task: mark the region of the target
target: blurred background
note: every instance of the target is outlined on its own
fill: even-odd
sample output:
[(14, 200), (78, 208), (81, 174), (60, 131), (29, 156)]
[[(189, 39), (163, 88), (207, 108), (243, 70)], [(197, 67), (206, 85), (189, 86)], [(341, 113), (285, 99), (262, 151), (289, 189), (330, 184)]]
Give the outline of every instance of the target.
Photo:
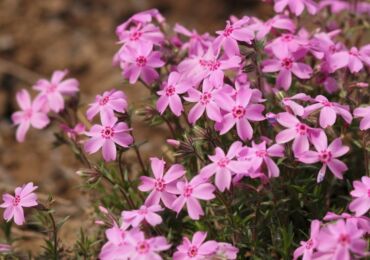
[[(129, 98), (130, 105), (139, 107), (146, 90), (142, 87), (125, 85), (118, 68), (112, 68), (112, 58), (118, 47), (115, 43), (115, 27), (127, 19), (136, 12), (157, 7), (171, 26), (178, 22), (189, 28), (194, 28), (201, 32), (211, 32), (223, 29), (226, 19), (232, 14), (239, 16), (249, 14), (266, 19), (271, 13), (271, 7), (259, 0), (0, 0), (0, 192), (11, 191), (17, 186), (29, 181), (34, 181), (39, 187), (40, 200), (46, 200), (48, 194), (53, 194), (56, 199), (55, 209), (58, 217), (62, 218), (69, 214), (71, 218), (62, 229), (60, 235), (66, 247), (72, 246), (78, 233), (79, 228), (91, 226), (93, 222), (88, 196), (79, 190), (79, 177), (74, 173), (81, 167), (67, 147), (53, 148), (53, 126), (42, 131), (32, 130), (27, 134), (26, 142), (20, 144), (15, 141), (14, 134), (15, 130), (10, 121), (10, 115), (18, 109), (15, 100), (15, 92), (22, 88), (30, 89), (39, 77), (49, 78), (54, 70), (67, 68), (70, 72), (69, 76), (80, 80), (80, 85), (82, 102), (86, 104), (92, 101), (95, 95), (112, 88), (124, 89)], [(156, 145), (160, 146), (166, 135), (161, 128), (147, 128), (137, 120), (134, 121), (135, 137), (138, 142), (150, 139), (152, 144), (141, 146), (145, 161), (151, 155), (163, 152)], [(42, 241), (40, 234), (28, 230), (26, 226), (13, 228), (15, 235), (22, 235), (29, 241), (19, 241), (23, 248), (36, 253)], [(0, 232), (0, 243), (2, 237)]]

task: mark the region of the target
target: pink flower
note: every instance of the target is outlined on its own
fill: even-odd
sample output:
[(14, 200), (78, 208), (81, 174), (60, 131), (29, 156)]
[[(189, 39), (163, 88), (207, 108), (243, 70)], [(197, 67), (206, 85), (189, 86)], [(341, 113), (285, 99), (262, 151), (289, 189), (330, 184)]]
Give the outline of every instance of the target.
[(370, 207), (370, 177), (364, 176), (363, 176), (360, 181), (354, 181), (353, 186), (354, 184), (354, 190), (350, 193), (355, 199), (350, 203), (349, 208), (352, 211), (356, 213), (356, 216), (361, 216), (365, 214), (366, 214)]
[(216, 173), (215, 182), (216, 187), (222, 192), (226, 189), (230, 189), (231, 181), (233, 174), (239, 174), (247, 172), (250, 166), (249, 162), (245, 161), (237, 161), (235, 157), (236, 157), (242, 147), (242, 143), (240, 141), (236, 141), (231, 145), (227, 154), (226, 155), (222, 149), (218, 147), (215, 150), (215, 154), (208, 157), (213, 163), (209, 164), (201, 169), (200, 174), (204, 179), (208, 179)]
[(181, 49), (186, 50), (188, 50), (189, 55), (196, 55), (202, 53), (203, 53), (208, 49), (210, 44), (210, 40), (214, 39), (208, 35), (210, 34), (206, 33), (201, 35), (195, 30), (194, 29), (191, 31), (179, 24), (176, 24), (174, 30), (177, 33), (185, 36), (189, 38), (188, 42), (184, 43), (181, 48)]
[(317, 220), (313, 220), (311, 223), (310, 233), (310, 237), (309, 240), (300, 242), (301, 246), (297, 248), (294, 252), (294, 260), (298, 259), (299, 257), (303, 255), (303, 256), (302, 260), (308, 260), (312, 259), (313, 252), (316, 247), (318, 244), (318, 237), (321, 223)]
[(183, 77), (177, 72), (171, 72), (168, 78), (168, 80), (164, 85), (163, 89), (156, 93), (161, 96), (157, 101), (156, 107), (158, 111), (162, 114), (169, 105), (171, 110), (176, 116), (180, 116), (183, 110), (183, 106), (179, 94), (185, 93), (192, 85), (188, 82), (183, 80)]
[(239, 154), (242, 157), (249, 162), (251, 169), (255, 172), (261, 167), (263, 163), (267, 166), (268, 174), (269, 178), (278, 177), (280, 172), (278, 167), (274, 161), (270, 157), (284, 157), (284, 147), (279, 144), (275, 144), (266, 149), (266, 141), (260, 142), (262, 143), (256, 144), (253, 140), (251, 148), (247, 147), (242, 149)]
[(266, 45), (265, 49), (269, 50), (269, 51), (274, 49), (285, 48), (284, 52), (291, 53), (293, 53), (301, 50), (302, 48), (305, 49), (309, 42), (305, 39), (299, 36), (300, 35), (296, 35), (289, 33), (285, 33), (280, 36), (276, 38), (270, 43)]
[(257, 31), (256, 38), (256, 39), (260, 40), (264, 38), (273, 28), (277, 29), (281, 29), (290, 31), (292, 34), (296, 29), (296, 27), (293, 21), (287, 17), (281, 15), (277, 15), (272, 18), (266, 21), (267, 22), (262, 22), (254, 18), (254, 23), (248, 26), (251, 29)]
[(160, 59), (161, 53), (157, 51), (152, 51), (153, 47), (152, 42), (142, 42), (134, 46), (130, 45), (126, 45), (120, 54), (120, 58), (123, 63), (122, 64), (124, 71), (123, 73), (124, 77), (129, 79), (130, 84), (136, 83), (139, 77), (147, 84), (150, 84), (159, 77), (159, 75), (155, 68), (161, 68), (165, 63)]
[(162, 223), (162, 219), (160, 215), (159, 215), (155, 213), (164, 210), (158, 204), (156, 205), (150, 205), (152, 206), (142, 205), (138, 210), (124, 211), (122, 213), (122, 218), (126, 223), (130, 224), (134, 227), (136, 227), (140, 225), (144, 220), (152, 226), (155, 226), (161, 223)]
[(0, 207), (5, 209), (3, 216), (6, 221), (10, 221), (14, 217), (14, 222), (18, 225), (22, 225), (25, 221), (23, 207), (32, 207), (38, 205), (37, 200), (37, 195), (33, 192), (39, 187), (35, 186), (31, 182), (15, 189), (15, 195), (13, 196), (7, 193), (2, 196), (4, 202), (0, 206)]
[(316, 14), (317, 10), (318, 10), (318, 6), (314, 1), (310, 0), (275, 0), (274, 10), (279, 13), (283, 11), (288, 5), (290, 10), (290, 11), (296, 15), (297, 16), (301, 15), (304, 10), (305, 6), (306, 7), (308, 12), (312, 15)]
[(370, 106), (365, 106), (367, 107), (359, 107), (355, 109), (353, 113), (355, 118), (359, 118), (361, 117), (363, 118), (360, 123), (360, 128), (363, 132), (364, 131), (370, 128)]
[(196, 176), (189, 182), (187, 180), (183, 181), (177, 181), (177, 190), (173, 193), (181, 195), (172, 203), (172, 208), (175, 212), (179, 213), (186, 203), (188, 214), (191, 219), (198, 220), (200, 216), (204, 215), (202, 208), (198, 200), (210, 200), (215, 198), (214, 192), (215, 188), (212, 184), (206, 182), (200, 175)]
[(61, 71), (54, 71), (50, 81), (45, 79), (41, 79), (37, 81), (33, 88), (39, 91), (41, 96), (45, 96), (47, 99), (48, 105), (51, 110), (55, 112), (58, 112), (64, 109), (64, 102), (63, 95), (73, 95), (79, 91), (79, 82), (74, 78), (63, 80), (63, 79), (67, 74), (69, 70), (65, 70)]
[(178, 65), (178, 69), (181, 74), (186, 78), (187, 78), (195, 85), (199, 84), (202, 80), (209, 77), (210, 81), (216, 85), (224, 82), (224, 71), (230, 69), (234, 69), (239, 68), (241, 60), (239, 56), (235, 55), (228, 57), (219, 58), (221, 52), (210, 46), (205, 54), (199, 54), (190, 58), (184, 60)]
[(128, 105), (127, 101), (127, 97), (123, 91), (118, 91), (113, 89), (113, 90), (104, 92), (103, 95), (97, 95), (94, 102), (90, 104), (89, 103), (89, 108), (86, 113), (88, 120), (92, 120), (95, 115), (99, 113), (101, 117), (110, 117), (114, 116), (114, 111), (118, 112), (119, 113), (124, 113), (126, 110)]
[(204, 242), (208, 233), (199, 231), (193, 235), (193, 237), (191, 241), (186, 237), (183, 238), (182, 244), (177, 247), (177, 251), (174, 253), (173, 258), (175, 260), (195, 260), (210, 259), (212, 255), (216, 252), (218, 246), (217, 242), (212, 240), (210, 241)]
[(217, 96), (224, 94), (219, 92), (223, 90), (216, 88), (208, 79), (204, 79), (202, 87), (202, 92), (191, 87), (188, 91), (188, 97), (183, 98), (189, 102), (197, 102), (197, 104), (193, 106), (188, 115), (188, 120), (191, 124), (195, 124), (196, 122), (203, 114), (206, 110), (207, 117), (212, 120), (217, 122), (221, 122), (222, 117), (219, 105), (217, 103)]
[(357, 217), (350, 214), (346, 213), (345, 212), (339, 215), (336, 214), (332, 212), (328, 212), (324, 217), (323, 219), (326, 221), (335, 221), (341, 219), (345, 220), (348, 222), (353, 222), (358, 228), (363, 230), (367, 233), (370, 233), (370, 218), (369, 218), (365, 216), (361, 216)]
[(284, 44), (279, 45), (273, 45), (272, 50), (276, 58), (263, 61), (262, 66), (262, 72), (275, 72), (279, 71), (279, 74), (276, 80), (276, 87), (286, 90), (290, 88), (292, 81), (292, 73), (297, 77), (301, 79), (307, 79), (311, 78), (312, 74), (312, 69), (309, 65), (296, 61), (301, 57), (296, 53), (292, 54), (288, 52), (287, 48), (284, 48)]
[(90, 154), (97, 152), (102, 147), (102, 151), (103, 157), (105, 161), (111, 161), (116, 159), (116, 148), (115, 144), (125, 148), (129, 146), (133, 141), (133, 137), (128, 133), (130, 130), (125, 122), (117, 122), (118, 120), (115, 116), (106, 118), (107, 117), (101, 117), (102, 125), (96, 124), (91, 127), (90, 131), (85, 133), (86, 135), (92, 137), (84, 143), (84, 150)]
[(75, 125), (76, 126), (72, 128), (70, 127), (66, 124), (61, 124), (60, 127), (62, 130), (70, 139), (75, 140), (76, 140), (77, 136), (83, 134), (85, 131), (85, 126), (81, 123), (79, 123)]
[(349, 113), (349, 108), (350, 107), (341, 105), (338, 103), (334, 102), (330, 102), (325, 96), (319, 95), (314, 99), (317, 103), (307, 106), (304, 110), (304, 117), (307, 117), (317, 109), (321, 109), (319, 123), (320, 121), (320, 126), (323, 128), (334, 125), (334, 124), (336, 120), (336, 116), (337, 114), (341, 115), (344, 120), (349, 124), (350, 124), (352, 120), (352, 116), (350, 112)]
[(326, 259), (341, 260), (348, 260), (352, 259), (351, 253), (360, 256), (364, 256), (366, 252), (367, 242), (363, 239), (364, 231), (359, 229), (356, 225), (352, 222), (342, 220), (338, 220), (336, 223), (330, 224), (322, 228), (319, 233), (317, 246), (318, 254), (326, 256)]
[(162, 251), (168, 250), (171, 246), (167, 241), (165, 237), (161, 236), (154, 237), (146, 239), (143, 232), (138, 232), (131, 235), (129, 239), (130, 243), (132, 247), (132, 251), (129, 252), (128, 259), (133, 260), (160, 260), (162, 259), (158, 253)]
[(337, 159), (345, 154), (349, 151), (349, 146), (343, 146), (340, 138), (336, 138), (328, 147), (326, 134), (322, 131), (317, 138), (313, 138), (312, 142), (316, 150), (317, 151), (306, 151), (300, 154), (298, 160), (307, 164), (312, 164), (320, 161), (323, 165), (319, 172), (317, 179), (317, 182), (321, 182), (325, 175), (327, 166), (335, 176), (340, 179), (343, 179), (343, 174), (348, 168), (344, 163)]
[(133, 249), (129, 243), (129, 239), (132, 234), (139, 231), (135, 229), (133, 230), (127, 230), (128, 225), (124, 224), (120, 227), (115, 223), (114, 223), (113, 227), (106, 230), (105, 234), (108, 240), (103, 246), (101, 250), (99, 255), (99, 259), (104, 260), (109, 260), (114, 259), (119, 256), (122, 259), (128, 259), (128, 255)]
[(16, 138), (18, 142), (22, 142), (25, 140), (25, 136), (28, 130), (31, 126), (38, 129), (41, 129), (48, 125), (50, 121), (46, 114), (41, 110), (46, 102), (46, 98), (41, 96), (36, 97), (32, 103), (31, 98), (27, 90), (23, 89), (18, 92), (16, 96), (17, 102), (21, 109), (21, 111), (14, 112), (11, 117), (14, 124), (19, 125), (16, 132)]
[(145, 202), (146, 205), (157, 205), (161, 200), (167, 208), (171, 208), (173, 202), (176, 198), (176, 196), (172, 194), (176, 189), (176, 181), (180, 178), (185, 175), (185, 170), (182, 165), (178, 164), (172, 165), (164, 175), (164, 171), (165, 161), (154, 157), (150, 159), (151, 161), (151, 167), (154, 177), (154, 178), (143, 176), (140, 177), (141, 183), (139, 187), (138, 187), (140, 191), (146, 192), (151, 191)]
[(282, 101), (282, 103), (284, 106), (289, 108), (295, 115), (302, 116), (304, 113), (304, 107), (296, 102), (296, 100), (299, 101), (307, 101), (311, 99), (312, 98), (303, 93), (299, 93), (291, 97), (284, 97)]
[(312, 128), (305, 124), (300, 122), (296, 117), (286, 112), (282, 112), (284, 113), (279, 113), (276, 117), (277, 122), (288, 129), (283, 130), (277, 134), (276, 138), (276, 142), (280, 144), (286, 143), (294, 139), (292, 148), (294, 153), (296, 157), (301, 153), (309, 149), (309, 140), (313, 141), (312, 138), (318, 134), (319, 130)]
[(2, 243), (0, 243), (0, 253), (10, 253), (12, 249), (11, 245)]
[(243, 141), (248, 139), (249, 141), (253, 135), (253, 129), (249, 121), (260, 121), (264, 120), (264, 116), (262, 114), (263, 109), (264, 111), (264, 106), (260, 104), (251, 104), (253, 91), (251, 89), (244, 87), (237, 92), (235, 100), (231, 99), (232, 98), (227, 99), (225, 98), (224, 102), (218, 104), (226, 111), (226, 113), (223, 118), (220, 133), (222, 135), (226, 133), (235, 125), (237, 130), (238, 135)]
[(135, 26), (132, 26), (131, 28), (127, 30), (122, 28), (122, 29), (117, 30), (116, 33), (119, 39), (119, 43), (124, 44), (131, 44), (133, 47), (133, 44), (139, 44), (147, 42), (158, 45), (162, 43), (164, 39), (164, 36), (157, 26), (155, 26), (152, 24), (147, 24), (139, 23)]
[(370, 66), (370, 44), (369, 44), (365, 46), (363, 46), (359, 51), (356, 47), (352, 47), (348, 53), (349, 55), (348, 63), (348, 67), (351, 72), (352, 73), (356, 73), (363, 69), (364, 65), (364, 63)]
[(235, 247), (228, 243), (218, 242), (218, 247), (216, 253), (215, 252), (216, 260), (218, 256), (220, 260), (221, 259), (233, 260), (237, 258), (237, 254), (239, 251), (239, 249)]
[(217, 50), (222, 45), (224, 49), (228, 55), (239, 55), (239, 50), (238, 41), (245, 42), (251, 45), (251, 42), (254, 38), (254, 34), (252, 30), (243, 26), (249, 21), (249, 17), (245, 17), (233, 23), (227, 20), (227, 25), (223, 31), (218, 31), (216, 32), (219, 36), (215, 39), (214, 44)]

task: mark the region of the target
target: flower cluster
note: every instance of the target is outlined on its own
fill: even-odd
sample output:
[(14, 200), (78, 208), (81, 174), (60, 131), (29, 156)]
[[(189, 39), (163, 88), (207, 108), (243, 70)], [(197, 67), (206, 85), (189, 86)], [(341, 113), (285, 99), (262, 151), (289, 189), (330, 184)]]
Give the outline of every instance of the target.
[[(145, 116), (146, 122), (152, 126), (165, 123), (172, 135), (161, 157), (150, 157), (150, 171), (131, 133), (131, 114), (126, 96), (123, 91), (114, 89), (97, 96), (87, 109), (86, 118), (63, 122), (64, 95), (74, 95), (78, 90), (78, 82), (74, 79), (63, 80), (67, 71), (54, 71), (51, 81), (41, 80), (33, 87), (41, 93), (32, 101), (26, 89), (17, 93), (17, 100), (22, 110), (13, 114), (12, 119), (18, 126), (16, 138), (22, 142), (28, 127), (43, 128), (52, 121), (48, 113), (59, 113), (62, 120), (60, 127), (67, 137), (65, 141), (87, 169), (80, 171), (82, 177), (89, 176), (85, 184), (91, 189), (97, 189), (102, 196), (97, 214), (104, 217), (95, 223), (105, 227), (106, 242), (100, 250), (99, 259), (162, 259), (163, 254), (174, 259), (233, 259), (255, 255), (263, 259), (267, 254), (286, 259), (292, 255), (296, 237), (302, 238), (307, 227), (302, 226), (312, 219), (310, 238), (294, 251), (293, 259), (354, 259), (367, 256), (366, 239), (369, 233), (370, 220), (366, 216), (370, 207), (370, 179), (361, 172), (369, 174), (368, 133), (370, 126), (370, 111), (367, 79), (370, 62), (370, 46), (360, 36), (354, 43), (347, 37), (354, 32), (338, 22), (316, 29), (303, 26), (300, 19), (294, 17), (306, 14), (326, 19), (333, 13), (352, 12), (359, 17), (370, 10), (370, 4), (359, 1), (353, 4), (338, 0), (274, 0), (275, 16), (265, 21), (253, 16), (229, 17), (223, 30), (202, 34), (178, 24), (171, 28), (156, 8), (134, 15), (115, 29), (120, 47), (113, 59), (113, 64), (121, 68), (123, 78), (131, 84), (140, 83), (150, 91), (149, 104), (137, 114)], [(4, 218), (9, 221), (13, 216), (17, 225), (24, 222), (22, 207), (31, 207), (37, 204), (32, 183), (16, 190), (16, 196), (4, 195)], [(339, 215), (329, 212), (344, 208), (341, 191), (347, 188), (353, 180), (352, 202), (347, 207), (354, 215), (346, 213)], [(125, 158), (125, 151), (134, 150), (142, 170), (137, 175)], [(104, 162), (96, 163), (86, 155), (95, 153), (101, 149)], [(356, 20), (350, 15), (350, 23), (356, 22), (367, 28), (368, 24), (360, 19)], [(363, 154), (365, 168), (355, 172), (361, 160)], [(207, 234), (214, 239), (228, 242), (206, 241)], [(82, 135), (89, 137), (83, 141), (77, 137)], [(318, 221), (328, 211), (324, 221)], [(92, 122), (98, 115), (99, 123)], [(103, 182), (112, 186), (108, 190)]]

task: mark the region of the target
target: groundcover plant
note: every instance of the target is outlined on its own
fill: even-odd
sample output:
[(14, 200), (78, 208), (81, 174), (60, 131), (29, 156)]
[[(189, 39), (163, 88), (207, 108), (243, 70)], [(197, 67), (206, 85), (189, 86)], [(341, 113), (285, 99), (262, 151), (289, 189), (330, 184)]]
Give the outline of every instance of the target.
[[(31, 91), (22, 89), (15, 96), (20, 110), (12, 115), (18, 142), (24, 142), (30, 128), (42, 129), (52, 124), (59, 128), (55, 135), (58, 144), (68, 146), (83, 166), (75, 170), (84, 182), (80, 190), (91, 195), (94, 234), (81, 233), (73, 248), (65, 248), (58, 234), (65, 220), (55, 219), (52, 196), (47, 200), (38, 198), (37, 183), (26, 183), (2, 195), (4, 240), (0, 247), (0, 252), (10, 259), (18, 259), (20, 253), (14, 243), (18, 238), (12, 231), (11, 224), (22, 225), (30, 221), (48, 234), (40, 259), (123, 259), (137, 260), (174, 259), (331, 259), (342, 260), (368, 258), (370, 221), (367, 216), (370, 205), (369, 143), (370, 113), (368, 83), (370, 60), (369, 27), (370, 4), (364, 1), (330, 0), (266, 0), (274, 6), (275, 16), (265, 20), (250, 16), (239, 17), (231, 16), (225, 23), (225, 28), (215, 32), (200, 34), (179, 24), (168, 24), (157, 9), (137, 13), (116, 28), (119, 49), (113, 58), (113, 65), (122, 72), (123, 79), (138, 88), (147, 88), (149, 93), (144, 105), (133, 108), (120, 85), (105, 91), (92, 100), (79, 101), (79, 81), (65, 70), (56, 70), (49, 78), (36, 81)], [(146, 162), (141, 155), (142, 143), (138, 143), (133, 136), (132, 117), (135, 112), (148, 126), (168, 127), (167, 152)], [(125, 154), (133, 150), (142, 169), (135, 175)], [(82, 102), (91, 102), (86, 110), (82, 112)]]

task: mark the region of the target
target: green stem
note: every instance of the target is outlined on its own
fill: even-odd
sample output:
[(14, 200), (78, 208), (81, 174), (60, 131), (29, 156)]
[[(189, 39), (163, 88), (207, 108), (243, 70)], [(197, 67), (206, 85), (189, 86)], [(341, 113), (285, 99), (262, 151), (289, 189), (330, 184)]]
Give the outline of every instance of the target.
[(52, 214), (50, 213), (48, 213), (48, 215), (50, 219), (52, 224), (53, 233), (54, 245), (53, 243), (54, 247), (54, 259), (58, 259), (58, 245), (57, 230), (56, 223), (54, 218)]

